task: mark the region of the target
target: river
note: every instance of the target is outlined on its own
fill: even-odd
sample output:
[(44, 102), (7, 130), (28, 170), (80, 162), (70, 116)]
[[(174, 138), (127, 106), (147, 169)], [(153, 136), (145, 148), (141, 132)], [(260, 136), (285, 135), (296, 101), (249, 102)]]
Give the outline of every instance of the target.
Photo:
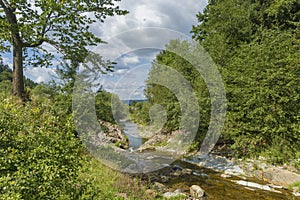
[[(266, 182), (264, 182), (255, 178), (248, 178), (237, 176), (231, 176), (225, 179), (221, 175), (224, 173), (210, 169), (206, 166), (212, 165), (209, 167), (212, 168), (219, 166), (223, 166), (222, 159), (206, 159), (204, 162), (201, 157), (197, 159), (193, 158), (189, 158), (178, 160), (172, 164), (162, 169), (152, 173), (150, 173), (150, 177), (152, 176), (155, 181), (161, 182), (172, 190), (179, 189), (188, 194), (190, 185), (200, 185), (205, 191), (209, 200), (286, 200), (300, 200), (300, 197), (296, 197), (288, 190), (281, 188), (271, 189), (275, 191), (269, 191), (253, 187), (252, 185), (261, 185), (263, 188), (270, 189)], [(145, 139), (139, 137), (139, 129), (137, 125), (129, 121), (122, 122), (124, 132), (129, 140), (129, 146), (131, 151), (136, 149), (146, 141)], [(193, 172), (189, 174), (181, 173), (184, 169), (188, 169)], [(238, 182), (243, 183), (252, 183), (248, 186), (244, 186), (236, 183)], [(198, 165), (201, 162), (208, 164), (203, 167)], [(180, 173), (173, 173), (177, 171)]]
[(121, 122), (122, 127), (124, 132), (128, 138), (129, 140), (129, 148), (130, 150), (134, 150), (141, 146), (147, 139), (141, 138), (138, 133), (140, 131), (137, 125), (137, 124), (134, 123), (130, 121), (125, 121)]

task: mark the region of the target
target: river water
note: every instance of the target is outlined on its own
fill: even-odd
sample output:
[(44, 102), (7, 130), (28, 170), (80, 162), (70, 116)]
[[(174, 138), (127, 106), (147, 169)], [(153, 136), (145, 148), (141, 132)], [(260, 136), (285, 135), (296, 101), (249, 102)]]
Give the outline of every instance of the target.
[[(300, 200), (300, 197), (294, 197), (290, 191), (283, 189), (275, 189), (276, 192), (245, 186), (237, 184), (236, 181), (248, 182), (260, 184), (268, 187), (266, 182), (264, 182), (255, 178), (247, 178), (236, 176), (232, 176), (228, 178), (224, 178), (220, 175), (223, 173), (207, 168), (209, 167), (215, 169), (216, 166), (222, 166), (221, 160), (216, 159), (212, 161), (208, 159), (203, 162), (208, 165), (203, 166), (199, 166), (195, 158), (190, 158), (179, 160), (164, 168), (153, 173), (158, 175), (156, 180), (159, 182), (164, 182), (165, 185), (174, 190), (179, 189), (188, 194), (190, 185), (198, 185), (204, 189), (207, 195), (207, 200)], [(136, 149), (144, 143), (147, 140), (139, 137), (139, 129), (137, 125), (130, 121), (122, 122), (124, 132), (129, 140), (129, 146), (131, 151)], [(183, 174), (175, 176), (169, 173), (175, 170), (174, 169), (181, 171), (184, 169), (188, 169), (192, 170), (192, 174)], [(167, 180), (160, 180), (160, 177), (167, 177)], [(202, 158), (199, 158), (200, 163)]]
[(121, 123), (123, 130), (123, 131), (128, 138), (129, 140), (129, 148), (132, 150), (134, 150), (141, 146), (146, 140), (146, 139), (140, 137), (138, 133), (140, 131), (137, 125), (137, 124), (134, 123), (130, 121), (123, 121), (125, 122), (121, 122)]

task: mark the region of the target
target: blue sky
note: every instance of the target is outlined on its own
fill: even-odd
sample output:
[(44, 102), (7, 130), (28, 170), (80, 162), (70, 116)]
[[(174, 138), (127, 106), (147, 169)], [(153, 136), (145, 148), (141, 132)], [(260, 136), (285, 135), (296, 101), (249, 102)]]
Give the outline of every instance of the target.
[[(104, 58), (114, 58), (118, 63), (113, 73), (101, 77), (101, 82), (104, 88), (111, 92), (117, 93), (121, 99), (144, 99), (143, 90), (145, 85), (144, 82), (151, 67), (151, 63), (154, 59), (156, 54), (162, 49), (158, 48), (150, 48), (152, 43), (165, 45), (167, 38), (159, 37), (159, 29), (158, 30), (155, 38), (152, 33), (148, 31), (147, 27), (154, 27), (164, 29), (171, 31), (177, 31), (179, 35), (184, 34), (190, 37), (190, 32), (193, 25), (197, 24), (196, 14), (204, 9), (207, 4), (207, 0), (150, 0), (122, 0), (119, 4), (121, 8), (128, 10), (130, 13), (125, 16), (116, 16), (108, 18), (104, 23), (98, 23), (91, 26), (92, 32), (106, 41), (111, 41), (116, 44), (110, 50), (102, 45), (93, 49), (105, 54)], [(24, 69), (25, 76), (37, 82), (46, 82), (52, 79), (55, 74), (55, 69), (47, 68)], [(7, 54), (4, 58), (4, 62), (11, 66), (11, 59)], [(134, 35), (130, 34), (126, 34), (126, 31), (133, 31)], [(176, 39), (171, 37), (168, 39)], [(140, 47), (137, 49), (133, 47)], [(140, 48), (144, 46), (146, 48)]]

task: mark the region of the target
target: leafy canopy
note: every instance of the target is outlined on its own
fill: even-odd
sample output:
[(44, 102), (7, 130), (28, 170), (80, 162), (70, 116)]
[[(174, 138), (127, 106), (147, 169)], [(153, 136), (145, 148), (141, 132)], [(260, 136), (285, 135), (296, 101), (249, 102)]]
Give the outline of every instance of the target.
[[(14, 39), (15, 35), (19, 36), (22, 43), (23, 49), (27, 58), (27, 65), (38, 66), (51, 64), (51, 59), (58, 55), (65, 60), (75, 60), (82, 63), (88, 53), (88, 47), (103, 41), (91, 31), (90, 26), (99, 21), (102, 22), (109, 16), (126, 14), (126, 12), (114, 4), (120, 0), (97, 0), (93, 1), (85, 0), (37, 0), (33, 1), (15, 0), (0, 0), (0, 26), (1, 30), (0, 37), (0, 51), (9, 51)], [(29, 52), (27, 48), (32, 48)], [(54, 47), (54, 51), (50, 46)]]

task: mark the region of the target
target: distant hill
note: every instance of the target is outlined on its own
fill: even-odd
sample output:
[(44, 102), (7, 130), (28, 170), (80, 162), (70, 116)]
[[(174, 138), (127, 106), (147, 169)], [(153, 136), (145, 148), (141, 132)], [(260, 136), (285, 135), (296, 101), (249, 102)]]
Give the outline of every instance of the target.
[(122, 102), (128, 105), (129, 105), (133, 104), (131, 103), (135, 101), (136, 102), (141, 102), (148, 101), (148, 99), (138, 99), (134, 100), (122, 100)]

